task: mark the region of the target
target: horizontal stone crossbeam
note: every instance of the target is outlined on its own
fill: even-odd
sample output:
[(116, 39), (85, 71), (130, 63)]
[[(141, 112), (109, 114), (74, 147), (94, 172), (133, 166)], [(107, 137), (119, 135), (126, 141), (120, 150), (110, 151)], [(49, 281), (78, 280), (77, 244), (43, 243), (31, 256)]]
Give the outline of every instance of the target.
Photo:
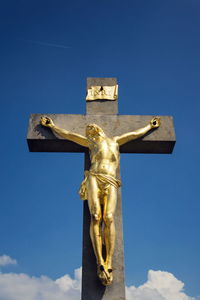
[[(147, 125), (154, 116), (146, 115), (96, 115), (56, 114), (45, 114), (45, 116), (51, 117), (54, 121), (56, 125), (67, 130), (79, 133), (80, 134), (85, 135), (86, 124), (95, 123), (103, 129), (108, 136), (115, 136), (138, 129)], [(170, 116), (161, 116), (161, 125), (159, 130), (154, 130), (141, 138), (127, 143), (120, 148), (120, 153), (172, 153), (175, 143), (175, 135), (173, 123), (173, 118)], [(75, 143), (56, 137), (50, 129), (45, 128), (40, 125), (40, 119), (43, 114), (31, 114), (29, 122), (29, 126), (27, 139), (30, 152), (85, 152), (86, 149)]]

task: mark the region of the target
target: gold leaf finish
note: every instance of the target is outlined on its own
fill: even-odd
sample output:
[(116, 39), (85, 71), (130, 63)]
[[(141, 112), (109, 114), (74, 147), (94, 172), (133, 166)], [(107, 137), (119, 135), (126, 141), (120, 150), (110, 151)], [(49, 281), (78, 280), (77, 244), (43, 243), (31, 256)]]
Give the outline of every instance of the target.
[(89, 89), (88, 87), (86, 99), (87, 101), (102, 100), (116, 100), (118, 97), (118, 85), (114, 85), (116, 86), (91, 86)]
[[(63, 129), (55, 125), (52, 119), (47, 117), (42, 117), (40, 122), (43, 126), (48, 127), (56, 134), (61, 137), (74, 142), (85, 147), (89, 148), (91, 164), (90, 170), (85, 172), (85, 178), (82, 183), (79, 192), (82, 201), (87, 199), (91, 217), (90, 230), (90, 235), (97, 263), (97, 275), (104, 286), (107, 286), (111, 284), (113, 280), (113, 274), (112, 261), (115, 244), (115, 228), (114, 217), (117, 201), (117, 190), (121, 184), (120, 180), (116, 178), (119, 164), (120, 155), (119, 150), (119, 146), (138, 138), (144, 136), (147, 132), (160, 126), (160, 118), (156, 117), (151, 120), (145, 127), (117, 136), (111, 138), (107, 137), (102, 128), (96, 124), (88, 124), (86, 127), (86, 131), (85, 136)], [(104, 259), (102, 252), (103, 244), (105, 244), (106, 250), (106, 256)]]

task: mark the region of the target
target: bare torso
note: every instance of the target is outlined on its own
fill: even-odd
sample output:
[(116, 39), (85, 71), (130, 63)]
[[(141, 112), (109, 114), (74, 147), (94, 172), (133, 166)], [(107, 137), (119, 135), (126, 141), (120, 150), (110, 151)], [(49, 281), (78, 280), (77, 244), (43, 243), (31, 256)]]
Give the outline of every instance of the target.
[(107, 138), (102, 138), (98, 141), (91, 143), (89, 149), (90, 147), (90, 153), (91, 165), (90, 170), (96, 173), (104, 174), (113, 176), (114, 178), (116, 175), (116, 171), (119, 164), (119, 146), (117, 142), (113, 139), (106, 137)]

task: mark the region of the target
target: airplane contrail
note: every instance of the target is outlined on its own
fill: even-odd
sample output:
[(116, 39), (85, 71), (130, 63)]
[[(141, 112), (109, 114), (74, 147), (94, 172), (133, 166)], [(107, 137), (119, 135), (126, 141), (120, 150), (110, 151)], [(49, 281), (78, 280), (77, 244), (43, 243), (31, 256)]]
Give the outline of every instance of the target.
[(61, 44), (48, 43), (35, 40), (22, 39), (18, 39), (18, 40), (22, 40), (27, 42), (40, 45), (45, 46), (60, 48), (67, 49), (71, 48), (70, 46), (60, 45)]

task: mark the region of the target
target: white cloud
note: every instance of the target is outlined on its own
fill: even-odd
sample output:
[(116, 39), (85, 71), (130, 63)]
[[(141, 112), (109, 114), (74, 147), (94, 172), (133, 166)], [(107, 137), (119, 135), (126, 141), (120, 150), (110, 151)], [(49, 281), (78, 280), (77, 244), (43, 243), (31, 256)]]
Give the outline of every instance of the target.
[(156, 271), (150, 270), (148, 273), (148, 277), (147, 282), (142, 285), (138, 287), (131, 286), (126, 288), (126, 290), (127, 300), (182, 300), (195, 300), (195, 298), (188, 296), (184, 293), (184, 283), (179, 280), (172, 274), (168, 272), (160, 271)]
[(17, 264), (17, 261), (16, 260), (11, 258), (11, 257), (6, 255), (2, 255), (1, 257), (0, 255), (0, 266), (3, 266), (11, 264)]
[[(46, 276), (36, 277), (32, 277), (26, 274), (6, 273), (0, 273), (0, 300), (53, 300), (57, 299), (62, 300), (81, 300), (81, 279), (82, 269), (80, 268), (75, 270), (74, 278), (72, 278), (68, 275), (65, 275), (55, 280), (53, 280)], [(183, 290), (184, 283), (174, 277), (174, 275), (170, 273), (161, 271), (154, 271), (150, 270), (148, 273), (148, 278), (146, 283), (138, 287), (131, 286), (126, 288), (126, 300), (194, 300), (196, 299), (186, 295)]]
[(0, 274), (0, 300), (53, 300), (57, 299), (62, 300), (80, 300), (81, 272), (81, 268), (75, 270), (75, 277), (73, 280), (68, 274), (54, 281), (46, 276), (36, 277), (31, 277), (26, 274), (13, 274), (15, 273)]

